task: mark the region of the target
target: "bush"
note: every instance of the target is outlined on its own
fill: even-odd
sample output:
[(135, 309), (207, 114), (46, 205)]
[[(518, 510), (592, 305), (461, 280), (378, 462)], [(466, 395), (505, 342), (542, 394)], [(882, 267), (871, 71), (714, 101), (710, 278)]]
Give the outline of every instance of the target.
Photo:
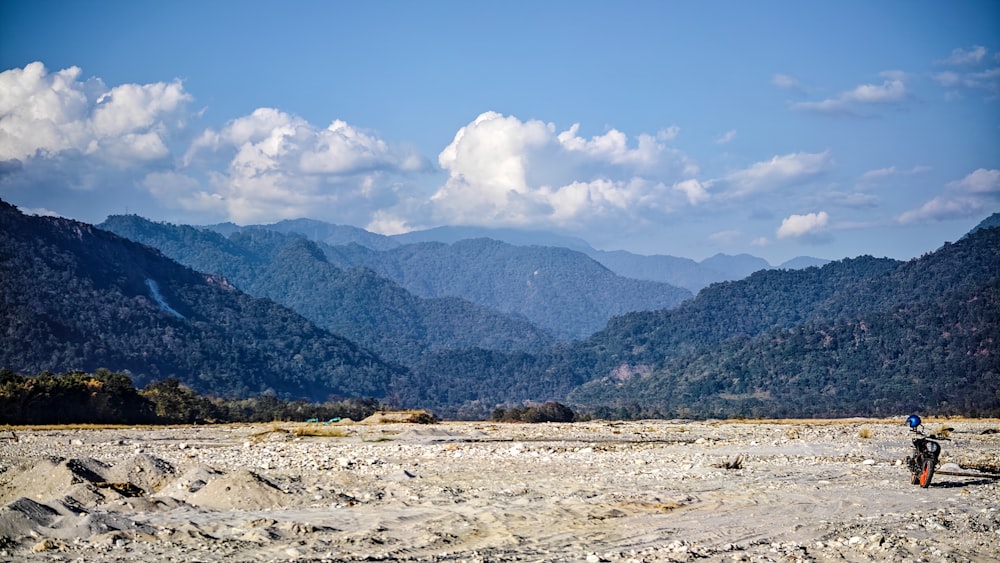
[(569, 407), (557, 402), (551, 401), (540, 405), (532, 405), (521, 408), (514, 407), (509, 409), (498, 408), (493, 411), (491, 419), (498, 422), (524, 422), (531, 423), (554, 422), (572, 422), (577, 419), (575, 414)]

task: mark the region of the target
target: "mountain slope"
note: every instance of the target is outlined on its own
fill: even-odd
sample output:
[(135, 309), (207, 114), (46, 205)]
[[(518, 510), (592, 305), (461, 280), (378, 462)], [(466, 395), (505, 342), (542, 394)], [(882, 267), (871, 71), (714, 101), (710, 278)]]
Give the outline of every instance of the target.
[[(862, 257), (799, 271), (765, 270), (739, 281), (714, 284), (675, 309), (627, 314), (610, 320), (605, 330), (556, 350), (530, 356), (454, 352), (414, 367), (411, 379), (422, 382), (419, 397), (402, 396), (403, 402), (418, 400), (428, 405), (445, 404), (450, 413), (482, 413), (497, 402), (517, 403), (525, 392), (532, 401), (559, 400), (590, 410), (598, 416), (726, 417), (731, 416), (889, 416), (912, 410), (944, 414), (1000, 414), (1000, 229), (990, 228), (910, 262)], [(461, 397), (465, 405), (448, 403)]]
[(1000, 359), (996, 351), (1000, 336), (1000, 229), (983, 230), (918, 259), (902, 263), (866, 258), (838, 262), (804, 271), (760, 272), (743, 281), (713, 286), (682, 307), (658, 315), (640, 314), (621, 317), (586, 345), (614, 355), (615, 362), (600, 364), (601, 376), (570, 394), (571, 400), (590, 405), (627, 403), (644, 410), (672, 416), (747, 416), (889, 415), (916, 408), (975, 414), (997, 413), (1000, 408)]
[(384, 397), (391, 379), (401, 371), (351, 342), (324, 331), (292, 311), (268, 300), (253, 298), (233, 288), (222, 277), (201, 275), (168, 259), (160, 253), (86, 224), (62, 219), (25, 216), (6, 203), (0, 201), (0, 304), (4, 307), (0, 330), (0, 366), (24, 373), (105, 368), (129, 371), (137, 385), (168, 377), (176, 377), (197, 391), (228, 396), (249, 396), (270, 391), (282, 397), (323, 400), (331, 396), (361, 396)]
[(328, 245), (269, 230), (248, 228), (236, 230), (227, 238), (217, 233), (192, 227), (153, 222), (134, 216), (111, 216), (101, 227), (133, 240), (158, 248), (172, 258), (196, 270), (220, 273), (251, 295), (270, 298), (297, 311), (319, 325), (373, 350), (383, 358), (409, 365), (428, 351), (477, 347), (501, 351), (538, 351), (553, 342), (551, 337), (523, 319), (516, 319), (456, 298), (420, 298), (364, 267), (338, 268), (328, 261), (323, 251)]
[(687, 291), (667, 284), (625, 278), (617, 275), (580, 252), (555, 247), (520, 247), (489, 239), (467, 239), (452, 244), (430, 243), (409, 244), (382, 253), (356, 245), (333, 247), (327, 251), (331, 261), (338, 264), (363, 265), (398, 283), (415, 294), (426, 297), (460, 297), (507, 314), (522, 317), (564, 339), (583, 338), (602, 328), (611, 317), (631, 311), (652, 310), (675, 306), (691, 295)]

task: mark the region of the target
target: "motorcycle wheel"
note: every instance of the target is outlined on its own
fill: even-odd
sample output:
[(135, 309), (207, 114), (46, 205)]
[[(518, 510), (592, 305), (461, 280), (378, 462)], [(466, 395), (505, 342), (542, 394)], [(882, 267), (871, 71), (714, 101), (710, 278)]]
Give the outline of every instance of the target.
[(922, 488), (926, 488), (930, 485), (934, 470), (934, 459), (925, 459), (923, 463), (919, 477), (919, 483)]
[(906, 465), (910, 472), (910, 481), (911, 485), (919, 485), (919, 470), (917, 460), (911, 457), (907, 457), (905, 460)]

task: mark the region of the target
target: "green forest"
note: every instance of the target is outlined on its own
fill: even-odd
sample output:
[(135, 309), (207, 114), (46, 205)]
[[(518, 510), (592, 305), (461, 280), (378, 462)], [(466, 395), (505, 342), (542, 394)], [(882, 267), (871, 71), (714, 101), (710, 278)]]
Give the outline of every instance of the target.
[[(0, 369), (4, 369), (5, 414), (26, 403), (30, 389), (32, 404), (77, 403), (65, 413), (94, 413), (94, 421), (124, 416), (154, 419), (181, 411), (189, 421), (240, 420), (239, 403), (249, 412), (268, 411), (271, 418), (294, 417), (325, 404), (429, 409), (441, 418), (474, 419), (538, 414), (545, 403), (564, 404), (581, 416), (608, 418), (670, 417), (677, 418), (891, 416), (909, 413), (1000, 417), (1000, 230), (987, 222), (959, 240), (907, 262), (864, 256), (798, 270), (764, 269), (741, 280), (715, 283), (675, 306), (614, 316), (597, 332), (576, 340), (553, 339), (530, 322), (457, 297), (418, 297), (370, 267), (338, 267), (330, 254), (339, 250), (294, 234), (244, 229), (224, 235), (192, 227), (166, 225), (129, 217), (118, 221), (145, 232), (143, 245), (87, 224), (56, 218), (26, 216), (0, 201)], [(351, 252), (369, 257), (399, 252), (383, 269), (428, 258), (426, 252), (404, 245), (380, 253), (352, 246)], [(478, 241), (453, 252), (501, 254), (503, 268), (524, 269), (507, 247)], [(227, 271), (200, 271), (173, 261), (171, 253), (225, 267)], [(549, 262), (552, 279), (572, 279), (575, 259)], [(448, 268), (440, 254), (409, 272)], [(158, 395), (185, 406), (158, 411), (153, 405)], [(567, 257), (558, 251), (527, 256)], [(435, 283), (443, 283), (448, 272), (438, 272)]]

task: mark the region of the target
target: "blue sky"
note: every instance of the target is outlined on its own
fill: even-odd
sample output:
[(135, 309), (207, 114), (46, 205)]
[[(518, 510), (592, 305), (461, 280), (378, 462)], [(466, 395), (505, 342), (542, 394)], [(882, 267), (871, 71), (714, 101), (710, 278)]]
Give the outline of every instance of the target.
[(1, 1), (0, 13), (0, 197), (32, 213), (61, 215), (95, 223), (124, 211), (176, 223), (264, 223), (305, 216), (389, 234), (443, 225), (475, 225), (545, 230), (582, 237), (596, 247), (703, 259), (718, 252), (760, 255), (775, 264), (802, 254), (833, 259), (864, 254), (908, 259), (956, 239), (1000, 206), (1000, 4), (994, 2), (287, 2)]

